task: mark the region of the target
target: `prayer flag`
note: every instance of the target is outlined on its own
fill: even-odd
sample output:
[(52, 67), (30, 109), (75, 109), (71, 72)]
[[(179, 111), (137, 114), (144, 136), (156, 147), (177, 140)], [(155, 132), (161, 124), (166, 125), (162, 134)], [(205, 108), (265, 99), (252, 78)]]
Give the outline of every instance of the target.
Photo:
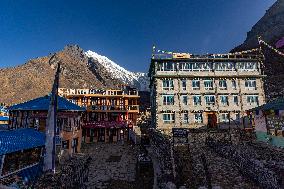
[(284, 47), (284, 37), (281, 38), (281, 39), (277, 41), (275, 45), (276, 45), (276, 49), (277, 47), (278, 49)]

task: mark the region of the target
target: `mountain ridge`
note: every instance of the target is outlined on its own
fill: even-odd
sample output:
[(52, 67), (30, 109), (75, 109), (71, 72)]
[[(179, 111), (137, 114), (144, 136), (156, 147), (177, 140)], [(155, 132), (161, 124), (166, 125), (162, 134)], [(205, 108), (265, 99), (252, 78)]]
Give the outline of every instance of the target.
[(66, 45), (63, 50), (45, 56), (32, 59), (21, 65), (9, 68), (0, 69), (0, 86), (2, 86), (2, 90), (0, 92), (0, 103), (13, 104), (18, 103), (42, 96), (50, 93), (56, 67), (58, 62), (61, 64), (60, 83), (60, 87), (69, 88), (99, 88), (104, 89), (109, 88), (116, 89), (125, 83), (120, 78), (116, 78), (98, 61), (92, 58), (87, 57), (83, 49), (76, 45)]

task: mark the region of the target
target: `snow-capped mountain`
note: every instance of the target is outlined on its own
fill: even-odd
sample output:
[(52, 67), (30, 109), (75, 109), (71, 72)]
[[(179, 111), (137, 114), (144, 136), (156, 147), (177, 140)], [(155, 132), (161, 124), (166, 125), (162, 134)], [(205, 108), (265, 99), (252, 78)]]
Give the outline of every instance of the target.
[(85, 53), (88, 58), (92, 58), (92, 59), (100, 64), (105, 67), (106, 70), (111, 74), (113, 78), (118, 79), (125, 83), (130, 85), (131, 86), (135, 87), (141, 91), (147, 91), (149, 90), (148, 85), (149, 87), (149, 79), (146, 73), (138, 72), (133, 72), (129, 71), (122, 67), (117, 64), (105, 56), (100, 55), (97, 53), (89, 50)]

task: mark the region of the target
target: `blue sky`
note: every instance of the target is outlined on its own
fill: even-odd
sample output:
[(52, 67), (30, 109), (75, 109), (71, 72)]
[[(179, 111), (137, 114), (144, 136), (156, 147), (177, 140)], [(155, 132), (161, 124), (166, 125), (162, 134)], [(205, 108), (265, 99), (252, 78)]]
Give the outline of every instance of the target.
[(257, 21), (263, 16), (265, 12), (276, 0), (139, 0), (123, 0), (63, 1), (41, 0), (18, 1), (2, 0), (0, 7), (0, 67), (9, 67), (21, 64), (33, 58), (47, 55), (62, 49), (66, 44), (77, 44), (85, 50), (93, 50), (100, 54), (107, 56), (122, 66), (132, 71), (147, 71), (149, 66), (152, 44), (156, 45), (158, 49), (173, 51), (179, 51), (195, 53), (220, 53), (227, 52), (244, 41), (246, 34)]

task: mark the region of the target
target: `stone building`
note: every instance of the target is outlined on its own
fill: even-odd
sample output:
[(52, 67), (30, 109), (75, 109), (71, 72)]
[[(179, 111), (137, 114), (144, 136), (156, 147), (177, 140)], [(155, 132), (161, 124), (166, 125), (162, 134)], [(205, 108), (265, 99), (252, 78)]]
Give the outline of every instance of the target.
[(83, 141), (87, 143), (98, 142), (113, 142), (125, 140), (125, 141), (129, 139), (130, 131), (133, 130), (133, 126), (137, 126), (137, 119), (139, 111), (138, 99), (139, 99), (138, 91), (136, 89), (128, 87), (123, 88), (125, 89), (117, 90), (110, 90), (88, 89), (73, 89), (59, 88), (58, 94), (66, 98), (70, 101), (82, 107), (86, 107), (86, 111), (84, 116), (83, 133)]
[(238, 126), (242, 124), (244, 115), (246, 117), (246, 111), (263, 104), (265, 100), (263, 85), (263, 75), (261, 69), (262, 56), (258, 54), (246, 54), (242, 53), (234, 54), (193, 55), (188, 53), (164, 53), (154, 52), (151, 61), (149, 72), (150, 82), (152, 118), (152, 126), (159, 129), (170, 129), (174, 127), (179, 127), (194, 128), (206, 126), (212, 127), (221, 126), (227, 126), (228, 123)]

